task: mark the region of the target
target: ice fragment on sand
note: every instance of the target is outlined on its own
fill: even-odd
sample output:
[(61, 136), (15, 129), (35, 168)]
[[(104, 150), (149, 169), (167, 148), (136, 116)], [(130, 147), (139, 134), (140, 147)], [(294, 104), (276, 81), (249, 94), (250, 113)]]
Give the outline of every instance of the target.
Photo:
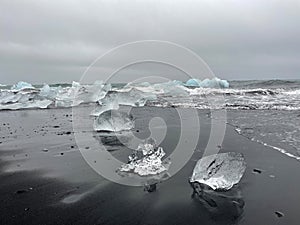
[(117, 132), (125, 130), (129, 130), (133, 128), (134, 126), (134, 122), (132, 116), (131, 116), (124, 112), (120, 112), (115, 110), (109, 110), (104, 112), (97, 117), (94, 122), (94, 130), (99, 131), (104, 131)]
[(244, 158), (242, 154), (233, 152), (223, 153), (208, 156), (203, 158), (198, 161), (193, 171), (192, 177), (190, 179), (191, 183), (197, 182), (201, 184), (205, 184), (214, 190), (227, 190), (231, 189), (237, 182), (238, 184), (244, 173), (246, 168), (246, 164)]
[(165, 152), (164, 152), (162, 147), (157, 147), (155, 140), (151, 138), (149, 138), (143, 143), (138, 146), (138, 147), (130, 157), (129, 155), (129, 161), (127, 164), (123, 164), (119, 170), (121, 172), (129, 172), (137, 174), (141, 176), (155, 175), (159, 174), (168, 170), (169, 163), (164, 163), (162, 159), (165, 155)]

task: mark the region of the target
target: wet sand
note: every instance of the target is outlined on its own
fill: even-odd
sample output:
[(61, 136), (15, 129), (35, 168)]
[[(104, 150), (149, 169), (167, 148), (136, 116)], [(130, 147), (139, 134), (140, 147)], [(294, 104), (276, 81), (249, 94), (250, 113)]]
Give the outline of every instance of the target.
[[(0, 111), (0, 124), (0, 218), (1, 224), (114, 224), (130, 225), (139, 224), (145, 225), (162, 224), (262, 224), (299, 224), (298, 207), (300, 200), (300, 179), (297, 174), (300, 168), (300, 162), (262, 145), (251, 141), (235, 132), (234, 128), (228, 124), (221, 152), (237, 151), (244, 154), (247, 164), (247, 170), (239, 185), (227, 193), (208, 193), (204, 196), (195, 196), (191, 187), (188, 182), (195, 164), (206, 144), (210, 129), (210, 120), (205, 110), (198, 111), (201, 122), (201, 130), (198, 150), (182, 170), (170, 179), (159, 184), (156, 191), (151, 193), (145, 192), (142, 187), (129, 187), (113, 183), (104, 179), (91, 169), (83, 159), (76, 144), (72, 127), (72, 109), (49, 109), (42, 110)], [(174, 114), (175, 109), (169, 108), (162, 109), (145, 107), (133, 111), (137, 126), (135, 131), (139, 136), (147, 135), (147, 119), (155, 115), (168, 118)], [(113, 156), (125, 160), (129, 152), (112, 138), (105, 137), (106, 144), (111, 148)], [(165, 151), (172, 148), (172, 144), (178, 135), (177, 129), (171, 129), (166, 141), (162, 145)], [(104, 141), (100, 134), (94, 134), (97, 140)], [(181, 125), (172, 121), (172, 126), (176, 128)]]

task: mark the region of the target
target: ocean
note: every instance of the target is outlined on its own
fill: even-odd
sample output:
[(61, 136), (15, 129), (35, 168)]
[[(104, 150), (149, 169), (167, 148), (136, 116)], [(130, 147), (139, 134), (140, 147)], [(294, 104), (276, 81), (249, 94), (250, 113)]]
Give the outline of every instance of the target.
[[(182, 82), (178, 81), (171, 81), (166, 83), (152, 84), (148, 83), (126, 84), (106, 84), (102, 82), (96, 82), (90, 85), (81, 85), (75, 82), (71, 84), (33, 85), (24, 82), (20, 82), (13, 86), (9, 86), (2, 85), (0, 92), (0, 110), (25, 110), (35, 108), (40, 108), (46, 110), (50, 110), (54, 108), (75, 107), (81, 104), (96, 104), (97, 106), (94, 112), (90, 112), (96, 117), (107, 110), (118, 109), (118, 105), (125, 105), (133, 107), (144, 107), (149, 106), (163, 108), (191, 108), (199, 110), (227, 110), (227, 124), (235, 127), (237, 132), (249, 139), (271, 147), (276, 150), (288, 156), (300, 160), (300, 80), (261, 80), (227, 81), (221, 80), (216, 78), (215, 80), (200, 81), (196, 82), (192, 81), (189, 86)], [(132, 128), (133, 124), (126, 124), (127, 128), (121, 127), (125, 124), (119, 124), (118, 131)], [(106, 129), (116, 129), (107, 127), (103, 122), (99, 125), (93, 127), (97, 130), (102, 130), (101, 126), (106, 126)]]

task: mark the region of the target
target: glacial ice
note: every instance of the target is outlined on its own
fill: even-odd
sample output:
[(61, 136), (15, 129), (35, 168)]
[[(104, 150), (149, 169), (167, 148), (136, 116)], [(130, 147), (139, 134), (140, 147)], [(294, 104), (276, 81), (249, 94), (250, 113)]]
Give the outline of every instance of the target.
[(219, 79), (220, 78), (215, 78), (211, 79), (205, 79), (201, 81), (202, 80), (194, 79), (190, 79), (185, 83), (187, 87), (188, 86), (200, 87), (209, 88), (229, 88), (229, 84), (228, 81)]
[(135, 88), (131, 88), (130, 90), (122, 92), (117, 92), (111, 93), (106, 96), (101, 100), (98, 102), (102, 104), (107, 104), (110, 102), (116, 102), (120, 105), (124, 105), (136, 107), (140, 107), (145, 105), (148, 100), (154, 100), (156, 99), (156, 95), (151, 93), (147, 93), (136, 89)]
[(116, 110), (108, 110), (99, 115), (95, 120), (93, 126), (95, 131), (102, 131), (119, 132), (125, 130), (129, 130), (133, 128), (134, 126), (134, 122), (132, 117), (126, 113), (124, 112), (120, 112)]
[(90, 115), (93, 116), (98, 116), (105, 112), (105, 111), (112, 110), (117, 110), (119, 109), (119, 105), (117, 99), (112, 99), (111, 101), (107, 101), (107, 100), (101, 105), (97, 105), (95, 109), (92, 111)]
[(72, 87), (65, 88), (58, 90), (57, 95), (55, 101), (55, 105), (61, 107), (68, 107), (80, 105), (81, 103), (85, 103), (96, 102), (104, 98), (107, 93), (111, 88), (111, 86), (110, 85), (106, 85), (101, 81), (95, 81), (94, 84), (90, 85), (81, 85), (77, 82), (73, 81), (72, 86)]
[(203, 158), (198, 161), (193, 171), (192, 177), (189, 179), (192, 184), (196, 182), (201, 184), (205, 184), (214, 190), (228, 190), (230, 189), (241, 180), (246, 168), (246, 164), (243, 155), (240, 153), (231, 152), (227, 153), (222, 153), (208, 156)]
[(127, 164), (123, 164), (119, 169), (119, 172), (123, 172), (132, 173), (136, 174), (140, 176), (144, 176), (155, 175), (160, 174), (167, 171), (170, 164), (169, 162), (165, 163), (164, 163), (162, 159), (165, 155), (165, 152), (164, 152), (162, 147), (158, 147), (154, 139), (150, 138), (149, 138), (144, 141), (144, 143), (139, 144), (138, 148), (134, 151), (132, 155), (129, 156), (129, 161)]
[(17, 91), (27, 89), (35, 89), (31, 84), (23, 81), (19, 81), (19, 82), (11, 87), (11, 90), (15, 90)]
[[(21, 98), (28, 97), (24, 94), (18, 93), (14, 93), (10, 91), (4, 90), (0, 92), (0, 104), (5, 104), (18, 102)], [(27, 99), (28, 101), (28, 98)]]
[(134, 123), (131, 117), (125, 113), (117, 111), (120, 105), (124, 105), (133, 106), (137, 107), (144, 106), (148, 99), (154, 99), (156, 96), (150, 93), (144, 93), (133, 88), (126, 92), (119, 92), (107, 93), (106, 96), (99, 101), (99, 105), (91, 112), (90, 116), (98, 116), (94, 122), (94, 130), (99, 131), (113, 131), (118, 132), (124, 130), (129, 130), (134, 127)]
[(41, 108), (43, 109), (48, 107), (52, 102), (53, 101), (49, 100), (45, 99), (46, 100), (37, 100), (21, 102), (16, 102), (16, 103), (1, 105), (0, 103), (0, 110), (7, 109), (13, 110), (22, 109), (37, 108)]
[(94, 84), (88, 85), (81, 84), (77, 82), (73, 82), (71, 87), (52, 87), (46, 84), (41, 88), (36, 88), (28, 82), (21, 81), (12, 86), (10, 90), (6, 89), (0, 90), (0, 99), (1, 109), (22, 109), (22, 107), (26, 108), (45, 107), (45, 105), (53, 105), (56, 107), (70, 107), (79, 105), (85, 103), (99, 103), (99, 105), (90, 115), (97, 116), (108, 110), (114, 110), (118, 109), (119, 105), (124, 105), (136, 107), (142, 107), (149, 101), (155, 101), (159, 102), (163, 97), (170, 97), (174, 98), (179, 97), (188, 97), (194, 93), (198, 94), (195, 89), (188, 88), (188, 86), (205, 87), (228, 87), (229, 85), (227, 81), (215, 78), (211, 80), (207, 79), (202, 81), (195, 79), (190, 79), (185, 83), (176, 80), (163, 83), (150, 84), (146, 82), (142, 83), (130, 83), (123, 87), (112, 89), (111, 84), (106, 84), (101, 81), (96, 81)]
[(40, 89), (39, 96), (43, 97), (44, 98), (50, 99), (54, 101), (55, 101), (57, 94), (60, 89), (63, 89), (60, 87), (51, 87), (47, 84), (43, 84), (45, 85)]
[(189, 95), (188, 92), (181, 81), (179, 81), (173, 80), (175, 81), (170, 81), (168, 82), (155, 84), (153, 85), (154, 89), (158, 92), (163, 91), (161, 92), (165, 95), (174, 96), (187, 96)]

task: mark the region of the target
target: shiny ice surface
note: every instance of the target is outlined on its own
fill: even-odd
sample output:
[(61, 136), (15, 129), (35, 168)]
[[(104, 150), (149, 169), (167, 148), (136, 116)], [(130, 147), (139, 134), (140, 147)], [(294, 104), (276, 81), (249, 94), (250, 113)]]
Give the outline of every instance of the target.
[(228, 190), (230, 189), (241, 180), (246, 168), (246, 164), (244, 158), (242, 154), (233, 152), (223, 153), (212, 155), (205, 157), (201, 158), (197, 163), (193, 171), (192, 177), (190, 179), (191, 183), (197, 182), (201, 184), (205, 184), (214, 190)]

